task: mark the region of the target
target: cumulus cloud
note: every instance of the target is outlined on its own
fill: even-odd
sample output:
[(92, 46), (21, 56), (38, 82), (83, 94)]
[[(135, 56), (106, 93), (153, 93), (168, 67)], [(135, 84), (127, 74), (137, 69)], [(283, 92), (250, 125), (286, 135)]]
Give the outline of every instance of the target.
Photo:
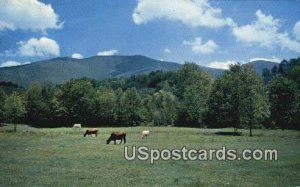
[(275, 57), (271, 57), (273, 58), (253, 58), (249, 60), (249, 62), (258, 61), (269, 61), (279, 63), (283, 60)]
[(84, 58), (83, 55), (82, 55), (78, 53), (73, 53), (72, 56), (72, 58), (79, 59), (83, 59)]
[(164, 53), (166, 53), (170, 54), (172, 51), (170, 49), (166, 48), (164, 49)]
[(44, 31), (47, 29), (61, 29), (64, 24), (60, 23), (58, 15), (54, 11), (51, 5), (44, 4), (44, 3), (37, 0), (0, 0), (0, 30), (8, 29), (13, 30), (19, 29), (26, 30), (40, 30)]
[(294, 35), (298, 41), (299, 39), (300, 41), (300, 21), (298, 21), (294, 26), (293, 33), (294, 31)]
[(174, 21), (179, 21), (187, 25), (192, 26), (199, 27), (197, 26), (210, 27), (214, 28), (221, 27), (227, 25), (236, 25), (231, 18), (222, 18), (222, 10), (219, 8), (212, 7), (207, 0), (158, 0), (139, 0), (137, 6), (136, 6), (132, 15), (135, 24), (145, 24), (156, 19), (162, 19)]
[(19, 53), (24, 56), (48, 56), (52, 55), (55, 56), (59, 56), (60, 54), (60, 48), (58, 44), (55, 40), (47, 38), (48, 37), (41, 37), (40, 39), (32, 38), (25, 42), (24, 41), (18, 42), (19, 48)]
[(229, 69), (229, 65), (237, 63), (238, 62), (228, 60), (228, 61), (223, 62), (219, 61), (214, 61), (208, 64), (207, 66), (211, 68), (224, 69)]
[(300, 43), (291, 39), (288, 33), (279, 32), (280, 24), (280, 20), (274, 18), (270, 15), (266, 15), (260, 10), (256, 10), (256, 20), (250, 24), (241, 26), (233, 26), (233, 33), (237, 40), (251, 44), (257, 44), (263, 47), (271, 48), (278, 46), (283, 49), (292, 50), (290, 51), (300, 52)]
[(218, 46), (213, 40), (209, 40), (205, 43), (203, 43), (201, 38), (200, 37), (196, 37), (193, 41), (183, 41), (183, 45), (187, 45), (191, 46), (191, 48), (194, 53), (201, 54), (206, 54), (213, 53), (218, 47)]
[(99, 56), (110, 56), (118, 54), (118, 50), (114, 49), (110, 49), (112, 50), (100, 51), (96, 54)]

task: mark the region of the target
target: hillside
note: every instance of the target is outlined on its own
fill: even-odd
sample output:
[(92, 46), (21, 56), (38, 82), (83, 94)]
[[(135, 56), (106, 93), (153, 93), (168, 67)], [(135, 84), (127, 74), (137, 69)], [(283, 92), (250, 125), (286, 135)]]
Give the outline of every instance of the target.
[[(98, 80), (117, 77), (128, 77), (132, 75), (149, 73), (150, 71), (161, 70), (165, 71), (172, 70), (178, 70), (181, 65), (177, 63), (155, 60), (144, 56), (140, 56), (96, 56), (84, 59), (75, 59), (66, 57), (58, 58), (37, 62), (31, 64), (12, 67), (0, 68), (0, 81), (12, 82), (24, 87), (27, 87), (35, 83), (40, 84), (50, 82), (54, 84), (62, 83), (72, 78), (86, 77)], [(210, 73), (215, 76), (220, 75), (223, 71), (210, 68), (204, 68)]]
[(267, 69), (271, 70), (274, 66), (278, 66), (279, 64), (274, 62), (263, 60), (255, 60), (257, 61), (253, 61), (246, 64), (253, 66), (256, 71), (256, 73), (261, 74), (262, 74), (263, 69), (267, 68)]
[[(182, 64), (171, 62), (161, 61), (138, 55), (133, 56), (98, 56), (82, 59), (75, 59), (67, 57), (63, 57), (46, 60), (20, 66), (0, 68), (0, 81), (12, 82), (24, 87), (27, 87), (33, 84), (40, 84), (47, 83), (60, 84), (72, 78), (77, 78), (86, 77), (98, 80), (101, 80), (109, 78), (122, 77), (128, 77), (132, 75), (150, 73), (148, 72), (159, 70), (167, 71), (172, 70), (178, 70)], [(255, 61), (250, 63), (260, 75), (263, 68), (271, 69), (275, 63), (266, 61)], [(225, 70), (203, 67), (202, 68), (214, 77), (220, 76)]]
[(66, 57), (53, 59), (37, 62), (31, 64), (20, 66), (4, 68), (0, 68), (0, 81), (10, 81), (26, 87), (35, 83), (41, 84), (43, 83), (50, 82), (56, 84), (62, 83), (72, 78), (86, 77), (96, 79), (98, 80), (115, 77), (129, 76), (135, 74), (147, 73), (156, 70), (177, 70), (180, 65), (175, 63), (160, 61), (141, 56), (97, 56), (84, 59), (75, 59)]

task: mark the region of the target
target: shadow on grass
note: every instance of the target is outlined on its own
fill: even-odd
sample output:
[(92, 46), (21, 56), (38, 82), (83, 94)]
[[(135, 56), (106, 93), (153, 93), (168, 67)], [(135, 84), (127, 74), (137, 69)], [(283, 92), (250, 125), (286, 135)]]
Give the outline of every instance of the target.
[(0, 123), (0, 127), (4, 127), (8, 125), (7, 124)]
[(217, 135), (228, 136), (241, 136), (242, 133), (240, 132), (229, 132), (222, 131), (214, 133)]
[(6, 129), (4, 130), (3, 131), (3, 132), (8, 133), (14, 133), (16, 132), (12, 129)]

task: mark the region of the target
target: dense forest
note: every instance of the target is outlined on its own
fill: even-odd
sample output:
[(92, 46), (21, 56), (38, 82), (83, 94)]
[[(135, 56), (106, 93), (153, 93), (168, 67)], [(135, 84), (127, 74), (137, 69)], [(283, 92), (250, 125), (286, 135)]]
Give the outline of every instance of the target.
[(0, 89), (0, 122), (15, 123), (26, 123), (34, 126), (45, 127), (71, 126), (75, 123), (80, 123), (84, 126), (172, 126), (216, 128), (232, 127), (236, 130), (240, 128), (267, 128), (300, 129), (300, 58), (282, 62), (271, 70), (265, 69), (262, 75), (258, 75), (251, 66), (243, 66), (239, 64), (231, 65), (229, 70), (218, 78), (214, 79), (194, 63), (186, 63), (177, 71), (156, 71), (146, 75), (138, 75), (127, 78), (118, 78), (99, 81), (86, 78), (73, 79), (63, 84), (57, 85), (46, 84), (41, 86), (33, 85), (27, 89), (19, 88), (15, 84), (2, 83)]

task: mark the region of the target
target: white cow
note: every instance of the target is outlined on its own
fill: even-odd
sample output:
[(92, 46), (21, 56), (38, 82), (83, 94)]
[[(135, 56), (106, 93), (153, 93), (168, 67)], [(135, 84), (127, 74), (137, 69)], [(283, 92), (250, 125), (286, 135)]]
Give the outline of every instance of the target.
[(81, 128), (81, 124), (75, 124), (74, 123), (73, 128)]
[(142, 131), (142, 139), (149, 136), (150, 132), (149, 130), (146, 130)]

